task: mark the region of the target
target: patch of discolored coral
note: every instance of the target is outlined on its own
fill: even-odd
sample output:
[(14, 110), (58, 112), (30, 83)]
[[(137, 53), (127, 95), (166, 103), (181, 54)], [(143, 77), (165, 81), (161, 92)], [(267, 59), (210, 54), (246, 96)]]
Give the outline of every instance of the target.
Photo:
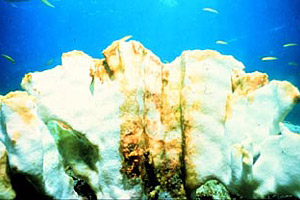
[(140, 171), (140, 167), (142, 159), (142, 153), (141, 149), (139, 149), (138, 141), (135, 136), (131, 133), (128, 134), (121, 137), (122, 138), (120, 144), (120, 152), (122, 153), (123, 157), (121, 172), (126, 175), (129, 179), (135, 178), (139, 178), (141, 173)]
[(168, 160), (164, 160), (161, 166), (160, 167), (155, 169), (155, 173), (160, 184), (160, 187), (162, 191), (168, 191), (173, 198), (178, 199), (186, 199), (186, 193), (184, 189), (183, 181), (182, 177), (182, 173), (181, 169), (179, 165), (173, 165), (172, 161)]
[(142, 164), (142, 159), (144, 151), (143, 150), (140, 146), (141, 140), (141, 130), (142, 132), (141, 122), (138, 120), (132, 119), (128, 119), (124, 121), (123, 126), (121, 126), (121, 134), (120, 145), (119, 150), (123, 158), (121, 172), (126, 175), (127, 179), (133, 179), (140, 178), (141, 171), (140, 167)]

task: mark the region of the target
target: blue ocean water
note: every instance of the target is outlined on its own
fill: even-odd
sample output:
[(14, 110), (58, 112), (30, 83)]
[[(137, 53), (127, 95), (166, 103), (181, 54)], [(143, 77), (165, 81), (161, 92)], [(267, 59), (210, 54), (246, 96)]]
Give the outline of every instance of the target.
[[(259, 71), (268, 73), (270, 79), (288, 80), (300, 89), (300, 0), (75, 0), (48, 0), (55, 8), (48, 6), (40, 0), (35, 0), (20, 2), (8, 2), (4, 0), (0, 0), (0, 54), (7, 54), (15, 60), (15, 64), (0, 56), (0, 94), (5, 94), (12, 90), (20, 89), (20, 82), (25, 73), (44, 70), (59, 64), (61, 53), (76, 49), (83, 51), (94, 57), (103, 58), (101, 51), (114, 41), (128, 35), (132, 35), (134, 40), (142, 42), (145, 47), (151, 50), (164, 61), (171, 61), (181, 54), (182, 50), (197, 49), (213, 49), (225, 54), (229, 54), (245, 64), (247, 72)], [(300, 107), (298, 104), (286, 119), (293, 123), (300, 124)], [(260, 61), (262, 56), (276, 56), (278, 60), (264, 62)], [(217, 39), (227, 41), (228, 45), (216, 44)], [(282, 46), (287, 43), (297, 43), (299, 46), (285, 47)], [(203, 8), (212, 8), (218, 13), (203, 11)], [(289, 65), (288, 62), (294, 62), (294, 65)]]

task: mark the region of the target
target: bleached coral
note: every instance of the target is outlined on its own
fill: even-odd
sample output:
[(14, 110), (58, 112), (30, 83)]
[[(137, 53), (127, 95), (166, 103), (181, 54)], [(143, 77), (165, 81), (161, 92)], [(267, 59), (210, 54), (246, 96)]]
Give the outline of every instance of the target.
[[(114, 42), (103, 52), (105, 59), (94, 59), (80, 51), (73, 51), (62, 55), (62, 65), (46, 71), (27, 74), (22, 81), (22, 87), (28, 92), (13, 92), (1, 98), (1, 139), (7, 150), (10, 169), (35, 177), (35, 183), (44, 194), (57, 198), (76, 198), (83, 196), (102, 198), (155, 198), (165, 196), (176, 198), (192, 197), (196, 189), (210, 179), (218, 179), (233, 193), (252, 198), (262, 198), (269, 194), (289, 194), (300, 197), (300, 154), (297, 150), (300, 146), (300, 136), (292, 132), (282, 123), (286, 115), (300, 99), (300, 92), (291, 84), (284, 81), (268, 81), (267, 75), (259, 72), (245, 73), (243, 64), (230, 56), (225, 56), (215, 51), (207, 50), (186, 51), (172, 62), (165, 65), (151, 52), (135, 41), (127, 42), (123, 39)], [(79, 190), (79, 181), (89, 188), (88, 195)]]

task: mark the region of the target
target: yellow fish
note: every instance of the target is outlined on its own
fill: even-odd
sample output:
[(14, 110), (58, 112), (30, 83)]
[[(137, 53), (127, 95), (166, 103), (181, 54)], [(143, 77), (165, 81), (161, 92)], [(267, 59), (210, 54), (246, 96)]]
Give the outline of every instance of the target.
[(220, 13), (216, 10), (211, 8), (203, 8), (202, 10), (207, 12), (216, 13), (214, 14), (218, 14)]
[(298, 45), (295, 43), (286, 43), (288, 44), (284, 44), (283, 47), (287, 47), (296, 46)]
[(261, 60), (264, 61), (269, 61), (276, 60), (279, 58), (272, 56), (268, 56), (266, 57), (262, 57)]
[(49, 0), (42, 0), (43, 3), (50, 7), (55, 8), (55, 6), (49, 2), (47, 1)]
[(15, 60), (11, 57), (5, 54), (1, 54), (1, 56), (9, 61), (14, 64), (15, 64)]
[(217, 39), (216, 44), (220, 44), (224, 45), (228, 44), (226, 41), (218, 40)]
[(298, 66), (298, 63), (296, 62), (288, 62), (288, 65), (294, 66)]

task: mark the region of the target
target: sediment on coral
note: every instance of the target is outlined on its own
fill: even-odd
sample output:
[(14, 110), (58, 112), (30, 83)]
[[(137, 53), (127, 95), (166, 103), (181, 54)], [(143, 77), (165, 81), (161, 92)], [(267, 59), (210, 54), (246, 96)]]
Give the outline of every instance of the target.
[[(300, 198), (300, 153), (294, 150), (300, 148), (300, 136), (292, 131), (297, 129), (284, 122), (284, 118), (298, 101), (300, 97), (299, 90), (290, 83), (285, 81), (269, 80), (267, 74), (259, 72), (248, 73), (244, 72), (244, 65), (231, 56), (227, 56), (211, 50), (201, 50), (185, 51), (171, 63), (163, 64), (159, 58), (137, 41), (126, 41), (128, 37), (114, 42), (103, 51), (104, 59), (95, 59), (80, 51), (71, 51), (62, 55), (62, 64), (46, 71), (26, 74), (21, 84), (25, 91), (16, 91), (1, 97), (0, 139), (3, 144), (3, 159), (9, 160), (0, 167), (14, 169), (28, 177), (35, 179), (34, 185), (46, 195), (56, 199), (77, 199), (81, 198), (94, 199), (166, 198), (183, 199), (200, 196), (228, 198), (228, 193), (246, 198), (264, 198), (270, 195), (291, 195)], [(12, 188), (8, 194), (0, 187), (1, 198), (11, 198), (15, 195)], [(9, 188), (10, 181), (0, 179), (0, 182)], [(10, 177), (14, 187), (15, 177)]]

